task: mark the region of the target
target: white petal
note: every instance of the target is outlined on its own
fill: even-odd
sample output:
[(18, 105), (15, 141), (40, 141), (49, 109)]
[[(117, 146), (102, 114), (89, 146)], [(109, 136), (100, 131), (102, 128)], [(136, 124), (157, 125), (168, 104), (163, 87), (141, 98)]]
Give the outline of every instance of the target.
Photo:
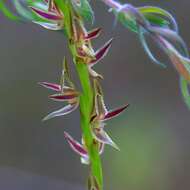
[(51, 113), (44, 118), (43, 121), (45, 121), (55, 117), (63, 116), (68, 114), (75, 110), (78, 106), (78, 103), (74, 104), (70, 105), (72, 104), (70, 104), (58, 110)]
[(39, 25), (49, 30), (56, 30), (54, 31), (59, 30), (60, 30), (64, 27), (60, 24), (56, 23), (50, 23), (40, 22), (34, 21), (34, 23)]
[(107, 133), (101, 128), (94, 128), (93, 131), (94, 133), (93, 134), (95, 139), (100, 142), (106, 144), (110, 145), (115, 148), (115, 149), (120, 150), (118, 146), (114, 143)]

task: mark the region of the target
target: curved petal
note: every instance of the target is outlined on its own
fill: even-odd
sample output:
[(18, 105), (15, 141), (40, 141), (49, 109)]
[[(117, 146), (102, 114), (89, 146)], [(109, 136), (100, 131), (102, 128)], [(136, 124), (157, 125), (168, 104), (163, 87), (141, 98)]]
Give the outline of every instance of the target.
[(58, 23), (54, 23), (40, 22), (34, 21), (33, 23), (37, 24), (41, 26), (46, 29), (55, 31), (63, 29), (63, 26), (62, 25)]
[(95, 38), (99, 36), (101, 32), (101, 28), (97, 28), (87, 33), (87, 35), (83, 38), (86, 40), (90, 40)]
[(115, 148), (115, 149), (120, 150), (118, 146), (114, 143), (107, 133), (102, 129), (104, 128), (93, 128), (93, 135), (96, 140), (101, 143), (110, 145)]
[(92, 66), (96, 65), (95, 64), (106, 56), (111, 46), (113, 39), (111, 39), (103, 45), (100, 49), (96, 51), (95, 56), (95, 60), (91, 61), (89, 65)]
[(71, 93), (63, 94), (65, 93), (61, 94), (58, 94), (50, 95), (49, 98), (55, 101), (62, 101), (60, 102), (65, 101), (66, 101), (74, 99), (78, 97), (78, 94), (76, 93)]
[(144, 35), (145, 35), (145, 31), (141, 28), (139, 30), (139, 35), (140, 41), (145, 51), (150, 59), (155, 63), (163, 67), (164, 68), (166, 68), (166, 65), (162, 63), (156, 58), (155, 58), (150, 49), (148, 45)]
[(38, 84), (48, 89), (49, 89), (60, 92), (61, 90), (61, 85), (55, 84), (56, 83), (43, 82), (39, 82)]
[(98, 78), (103, 79), (103, 76), (99, 74), (95, 71), (89, 66), (88, 69), (90, 76), (95, 77), (93, 78)]
[(70, 105), (72, 104), (70, 104), (62, 108), (47, 115), (43, 120), (44, 121), (51, 119), (55, 117), (63, 116), (68, 114), (72, 112), (78, 107), (78, 103), (74, 104)]
[(117, 116), (123, 112), (127, 107), (128, 109), (129, 104), (127, 104), (122, 107), (112, 110), (107, 112), (102, 120), (103, 121), (105, 121), (113, 118)]
[(84, 147), (78, 142), (71, 137), (67, 132), (64, 132), (64, 135), (66, 139), (73, 151), (80, 155), (82, 157), (86, 158), (86, 159), (88, 158), (88, 154)]
[(49, 20), (58, 21), (62, 20), (63, 17), (62, 16), (49, 11), (45, 11), (37, 8), (35, 7), (31, 7), (33, 6), (29, 7), (38, 15), (43, 18)]

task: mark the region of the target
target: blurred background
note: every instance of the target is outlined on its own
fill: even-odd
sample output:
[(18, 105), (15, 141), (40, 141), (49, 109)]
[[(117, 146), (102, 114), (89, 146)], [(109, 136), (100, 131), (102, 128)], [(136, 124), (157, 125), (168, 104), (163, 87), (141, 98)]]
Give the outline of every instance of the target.
[[(118, 23), (115, 28), (113, 24), (114, 16), (107, 11), (107, 7), (99, 1), (91, 1), (95, 12), (96, 19), (95, 24), (96, 28), (100, 26), (104, 29), (100, 38), (94, 41), (94, 46), (97, 48), (110, 38), (114, 37), (113, 45), (109, 53), (100, 64), (96, 66), (96, 70), (106, 78), (102, 82), (107, 104), (110, 109), (122, 105), (127, 102), (131, 104), (130, 108), (118, 118), (108, 122), (107, 130), (122, 151), (118, 152), (107, 146), (102, 158), (105, 180), (105, 190), (169, 190), (190, 189), (190, 112), (183, 102), (179, 89), (178, 76), (169, 62), (167, 69), (163, 69), (152, 63), (146, 55), (136, 35), (130, 32)], [(88, 174), (88, 167), (81, 165), (78, 157), (69, 147), (63, 136), (64, 131), (69, 132), (75, 139), (80, 139), (79, 113), (77, 111), (67, 116), (44, 122), (40, 120), (48, 113), (59, 108), (60, 104), (49, 101), (47, 97), (51, 92), (39, 86), (37, 82), (41, 81), (58, 82), (61, 72), (62, 60), (65, 55), (69, 57), (66, 40), (62, 33), (47, 31), (31, 23), (16, 23), (8, 20), (0, 15), (1, 22), (0, 35), (0, 56), (1, 60), (0, 75), (0, 189), (7, 190), (59, 190), (63, 189), (76, 190), (85, 189), (86, 178)], [(132, 0), (124, 1), (137, 6), (146, 5), (156, 5), (171, 11), (179, 23), (181, 35), (190, 47), (190, 14), (189, 10), (190, 2), (186, 0), (163, 1), (159, 0)], [(167, 61), (165, 57), (153, 46), (157, 54)], [(77, 80), (76, 72), (73, 67), (73, 78)]]

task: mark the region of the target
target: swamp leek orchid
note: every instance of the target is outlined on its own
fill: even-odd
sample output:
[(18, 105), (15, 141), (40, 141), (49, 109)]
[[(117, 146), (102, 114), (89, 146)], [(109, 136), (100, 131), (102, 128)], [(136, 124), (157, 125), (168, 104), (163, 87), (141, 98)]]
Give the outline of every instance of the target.
[[(92, 41), (99, 36), (101, 32), (100, 28), (88, 31), (85, 27), (84, 20), (93, 23), (94, 19), (94, 14), (89, 0), (12, 0), (16, 12), (12, 13), (9, 9), (5, 0), (0, 0), (0, 10), (4, 15), (13, 20), (20, 21), (30, 21), (43, 27), (50, 30), (60, 30), (67, 37), (69, 49), (80, 81), (81, 89), (80, 93), (76, 88), (71, 79), (66, 59), (64, 59), (63, 70), (60, 84), (56, 84), (47, 82), (40, 82), (39, 85), (56, 92), (48, 97), (52, 100), (67, 104), (66, 106), (49, 114), (44, 120), (65, 115), (70, 113), (79, 107), (80, 109), (80, 123), (82, 134), (81, 143), (78, 142), (65, 131), (64, 135), (66, 139), (73, 151), (79, 155), (82, 163), (90, 165), (90, 174), (88, 180), (88, 190), (103, 190), (103, 182), (101, 161), (100, 156), (103, 152), (106, 144), (110, 145), (118, 150), (118, 147), (106, 132), (106, 122), (122, 113), (128, 108), (129, 104), (123, 106), (112, 110), (108, 110), (104, 102), (104, 97), (100, 82), (103, 77), (95, 71), (93, 67), (102, 60), (107, 54), (112, 44), (112, 38), (101, 47), (95, 51), (92, 45)], [(190, 109), (190, 94), (189, 90), (190, 78), (190, 61), (187, 46), (179, 34), (178, 26), (175, 20), (171, 14), (163, 9), (151, 6), (135, 7), (130, 4), (122, 4), (115, 0), (101, 0), (109, 7), (109, 11), (115, 15), (117, 21), (121, 22), (128, 29), (137, 34), (145, 51), (153, 62), (161, 66), (165, 67), (166, 65), (156, 58), (151, 50), (147, 41), (147, 37), (151, 38), (161, 49), (167, 56), (180, 76), (180, 85), (183, 96), (186, 103)]]

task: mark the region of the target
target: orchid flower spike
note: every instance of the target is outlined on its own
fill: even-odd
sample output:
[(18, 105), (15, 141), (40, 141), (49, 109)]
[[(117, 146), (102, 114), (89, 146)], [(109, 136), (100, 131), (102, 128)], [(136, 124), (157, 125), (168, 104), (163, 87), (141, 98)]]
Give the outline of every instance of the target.
[[(63, 102), (67, 102), (69, 104), (64, 107), (49, 114), (43, 119), (44, 121), (52, 118), (62, 116), (70, 113), (76, 109), (78, 107), (79, 103), (79, 92), (75, 89), (74, 85), (71, 80), (70, 77), (69, 73), (66, 59), (64, 59), (64, 68), (62, 74), (61, 80), (61, 84), (60, 85), (52, 83), (44, 82), (40, 82), (39, 84), (44, 87), (52, 90), (57, 92), (58, 93), (49, 96), (49, 98), (55, 101)], [(66, 82), (70, 85), (68, 86), (65, 85)]]

